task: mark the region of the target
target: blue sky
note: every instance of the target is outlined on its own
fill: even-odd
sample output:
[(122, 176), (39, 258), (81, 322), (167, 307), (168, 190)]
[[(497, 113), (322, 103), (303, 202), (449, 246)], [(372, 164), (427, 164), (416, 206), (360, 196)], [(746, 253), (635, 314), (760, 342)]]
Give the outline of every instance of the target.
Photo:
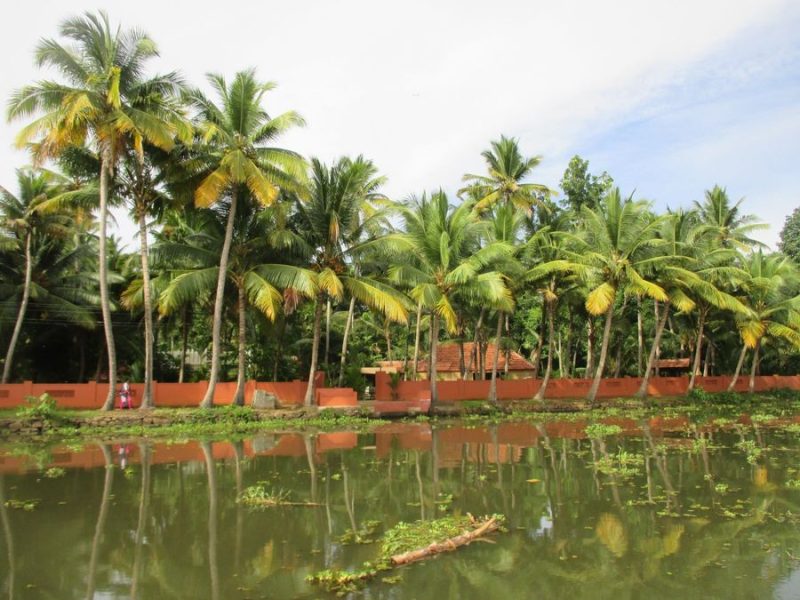
[(745, 198), (744, 206), (773, 226), (758, 236), (766, 242), (774, 244), (785, 216), (800, 204), (800, 37), (800, 11), (787, 11), (782, 23), (746, 32), (707, 58), (689, 67), (673, 82), (665, 84), (637, 109), (621, 116), (606, 128), (600, 127), (570, 149), (590, 160), (592, 169), (607, 170), (624, 191), (636, 190), (638, 196), (653, 200), (660, 207), (686, 206), (702, 198), (703, 191), (716, 183), (725, 186), (733, 199)]
[[(223, 5), (205, 0), (141, 0), (124, 4), (114, 0), (40, 0), (16, 5), (6, 13), (7, 28), (0, 40), (0, 54), (4, 57), (1, 99), (31, 80), (49, 75), (34, 68), (31, 53), (39, 37), (56, 35), (59, 21), (85, 10), (106, 9), (114, 22), (145, 29), (158, 43), (162, 56), (152, 64), (155, 72), (179, 68), (189, 82), (203, 87), (205, 72), (232, 73), (254, 65), (262, 78), (280, 85), (266, 100), (272, 114), (295, 108), (309, 125), (285, 137), (282, 145), (328, 161), (343, 155), (365, 154), (390, 178), (385, 191), (396, 199), (431, 188), (459, 189), (463, 173), (483, 171), (480, 152), (501, 134), (518, 137), (524, 153), (544, 156), (535, 179), (555, 188), (572, 154), (587, 158), (593, 171), (607, 170), (626, 193), (633, 190), (661, 206), (687, 206), (715, 183), (726, 186), (734, 199), (745, 197), (744, 209), (760, 216), (773, 227), (759, 236), (773, 245), (785, 218), (800, 202), (800, 26), (800, 3), (796, 0), (545, 0), (455, 0), (387, 2), (364, 0), (229, 1)], [(25, 154), (10, 147), (20, 124), (0, 124), (0, 183), (13, 185), (13, 169), (28, 162)], [(122, 241), (134, 248), (134, 227), (116, 210)]]

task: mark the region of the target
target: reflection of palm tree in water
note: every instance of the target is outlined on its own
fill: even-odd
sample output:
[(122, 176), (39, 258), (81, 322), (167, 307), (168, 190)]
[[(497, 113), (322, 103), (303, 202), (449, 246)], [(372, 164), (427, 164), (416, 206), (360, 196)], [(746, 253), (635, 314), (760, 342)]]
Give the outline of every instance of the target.
[[(235, 540), (234, 563), (234, 568), (237, 574), (240, 568), (243, 522), (243, 508), (242, 503), (236, 501), (236, 519)], [(239, 441), (232, 442), (234, 452), (235, 466), (236, 494), (237, 499), (241, 497), (243, 490), (242, 465), (244, 458), (244, 452), (243, 443), (240, 439)]]
[(114, 468), (111, 450), (109, 444), (101, 444), (100, 448), (103, 454), (105, 467), (104, 485), (101, 500), (100, 508), (93, 538), (87, 580), (87, 591), (86, 596), (87, 600), (91, 600), (94, 596), (96, 571), (100, 540), (102, 537), (108, 510), (109, 502), (113, 480), (113, 472)]
[(8, 567), (7, 588), (9, 600), (13, 600), (14, 596), (15, 580), (15, 559), (13, 539), (9, 520), (5, 503), (6, 501), (4, 487), (4, 477), (0, 474), (0, 522), (2, 525), (7, 553)]
[(135, 538), (135, 545), (133, 569), (130, 596), (132, 600), (136, 600), (138, 596), (138, 586), (141, 576), (143, 567), (142, 558), (144, 535), (148, 514), (150, 495), (150, 475), (151, 457), (150, 446), (146, 443), (141, 443), (139, 446), (141, 458), (142, 479), (141, 480), (141, 492), (139, 505), (138, 522)]
[(217, 491), (215, 466), (210, 442), (202, 442), (201, 447), (203, 452), (206, 465), (209, 499), (208, 531), (209, 547), (208, 553), (211, 590), (211, 594), (212, 600), (219, 600), (219, 584), (217, 554), (217, 506), (218, 502)]

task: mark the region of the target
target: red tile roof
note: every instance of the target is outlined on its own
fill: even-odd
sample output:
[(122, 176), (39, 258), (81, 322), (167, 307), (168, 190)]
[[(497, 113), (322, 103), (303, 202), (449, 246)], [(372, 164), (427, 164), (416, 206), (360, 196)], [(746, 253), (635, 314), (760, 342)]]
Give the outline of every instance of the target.
[[(458, 343), (447, 343), (437, 346), (437, 372), (460, 372), (460, 352)], [(534, 366), (517, 352), (511, 351), (509, 357), (509, 371), (522, 371), (533, 370)], [(487, 343), (486, 348), (485, 368), (487, 372), (491, 370), (495, 352), (495, 344)], [(467, 341), (464, 345), (464, 358), (465, 368), (469, 363), (474, 344)], [(498, 370), (504, 370), (506, 354), (502, 349), (498, 361)], [(418, 372), (428, 372), (428, 360), (421, 360), (418, 367)], [(473, 373), (478, 371), (477, 359), (472, 366)]]
[(690, 358), (676, 358), (674, 359), (661, 359), (655, 361), (655, 367), (660, 369), (681, 368), (688, 368), (690, 365)]

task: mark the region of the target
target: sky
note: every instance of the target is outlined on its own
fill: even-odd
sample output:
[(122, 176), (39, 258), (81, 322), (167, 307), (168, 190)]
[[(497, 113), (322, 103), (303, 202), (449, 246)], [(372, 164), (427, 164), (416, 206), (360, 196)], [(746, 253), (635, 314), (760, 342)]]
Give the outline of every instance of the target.
[[(308, 126), (285, 135), (281, 145), (325, 161), (360, 153), (372, 159), (389, 179), (385, 192), (394, 198), (441, 187), (452, 194), (460, 187), (462, 174), (484, 172), (481, 151), (502, 134), (518, 138), (524, 154), (544, 157), (531, 179), (556, 189), (571, 156), (578, 154), (589, 161), (592, 173), (608, 172), (625, 193), (652, 200), (657, 208), (689, 206), (715, 184), (726, 187), (731, 197), (771, 226), (756, 236), (774, 247), (785, 218), (800, 202), (800, 3), (795, 0), (653, 0), (403, 1), (185, 1), (39, 0), (8, 6), (0, 48), (3, 64), (0, 99), (28, 82), (54, 75), (35, 68), (31, 54), (40, 37), (56, 37), (62, 19), (87, 10), (106, 9), (113, 22), (145, 30), (158, 44), (161, 56), (152, 62), (153, 73), (179, 69), (189, 83), (204, 87), (208, 71), (230, 76), (238, 70), (255, 67), (260, 78), (278, 83), (265, 102), (272, 115), (294, 108), (306, 119)], [(14, 187), (14, 169), (27, 163), (26, 155), (12, 146), (21, 123), (0, 123), (0, 184)], [(133, 225), (117, 210), (117, 233), (130, 250), (135, 248)]]

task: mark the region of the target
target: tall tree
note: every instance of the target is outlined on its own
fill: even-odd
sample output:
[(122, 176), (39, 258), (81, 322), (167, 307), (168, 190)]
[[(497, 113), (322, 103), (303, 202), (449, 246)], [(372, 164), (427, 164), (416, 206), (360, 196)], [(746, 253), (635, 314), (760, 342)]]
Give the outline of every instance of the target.
[(570, 161), (560, 182), (560, 186), (564, 193), (562, 204), (577, 216), (583, 206), (593, 209), (597, 208), (603, 198), (613, 187), (613, 179), (605, 172), (598, 176), (593, 175), (588, 171), (589, 161), (575, 154)]
[(800, 208), (795, 208), (791, 214), (786, 217), (784, 225), (780, 233), (779, 250), (793, 260), (795, 264), (800, 265)]
[(386, 245), (386, 239), (374, 235), (373, 226), (384, 219), (383, 211), (365, 211), (365, 201), (380, 183), (376, 178), (376, 171), (372, 162), (360, 156), (355, 159), (343, 158), (330, 167), (312, 158), (312, 173), (307, 202), (297, 201), (298, 246), (303, 246), (307, 263), (315, 275), (316, 294), (313, 327), (312, 349), (305, 406), (314, 405), (323, 309), (328, 299), (338, 302), (347, 295), (385, 315), (389, 320), (405, 322), (408, 316), (406, 299), (392, 287), (373, 278), (362, 275), (354, 267), (362, 256)]
[(101, 304), (108, 357), (109, 391), (102, 409), (111, 411), (115, 401), (117, 369), (116, 352), (112, 327), (106, 249), (106, 229), (109, 199), (109, 186), (120, 157), (128, 148), (142, 157), (144, 142), (169, 151), (173, 147), (177, 129), (161, 111), (162, 107), (153, 99), (173, 95), (181, 85), (175, 72), (146, 79), (143, 75), (147, 61), (158, 55), (155, 43), (140, 30), (113, 29), (105, 12), (68, 19), (61, 24), (60, 33), (67, 43), (52, 39), (43, 39), (34, 51), (38, 67), (52, 67), (62, 76), (60, 80), (46, 80), (24, 87), (13, 94), (8, 109), (9, 120), (37, 114), (38, 118), (23, 128), (17, 138), (18, 147), (29, 146), (37, 163), (60, 155), (65, 149), (89, 142), (94, 145), (100, 158), (99, 181), (99, 269)]
[(68, 231), (69, 219), (63, 214), (42, 214), (36, 210), (41, 204), (59, 192), (59, 180), (53, 173), (20, 168), (16, 173), (19, 193), (15, 195), (0, 185), (0, 226), (11, 234), (6, 246), (21, 251), (24, 257), (24, 273), (18, 311), (5, 358), (2, 379), (2, 383), (8, 383), (12, 371), (14, 354), (26, 315), (31, 293), (33, 279), (34, 255), (41, 245), (35, 242), (47, 241), (48, 237), (65, 235)]
[(269, 145), (289, 129), (304, 124), (302, 118), (292, 110), (271, 118), (263, 106), (264, 95), (275, 88), (275, 83), (260, 83), (252, 69), (237, 73), (230, 84), (220, 75), (210, 74), (207, 79), (217, 95), (218, 103), (209, 98), (198, 88), (189, 92), (187, 98), (197, 112), (196, 119), (200, 137), (187, 164), (187, 169), (195, 171), (199, 182), (194, 192), (194, 204), (199, 207), (209, 207), (224, 200), (227, 207), (227, 220), (223, 245), (219, 257), (212, 326), (212, 352), (208, 386), (200, 406), (206, 408), (213, 406), (214, 394), (219, 377), (222, 326), (225, 284), (239, 198), (247, 190), (255, 200), (265, 206), (272, 205), (278, 197), (280, 189), (300, 191), (305, 177), (305, 161), (296, 153)]
[(430, 354), (431, 410), (435, 410), (438, 400), (436, 358), (441, 322), (451, 334), (456, 332), (458, 319), (455, 308), (460, 298), (473, 303), (484, 302), (502, 310), (512, 310), (513, 300), (503, 276), (488, 267), (511, 254), (513, 248), (505, 242), (493, 242), (480, 247), (480, 239), (486, 236), (488, 223), (479, 219), (472, 202), (467, 201), (454, 208), (450, 206), (446, 194), (440, 190), (429, 197), (424, 195), (418, 199), (413, 198), (402, 209), (405, 231), (391, 238), (401, 247), (406, 249), (405, 262), (393, 266), (389, 272), (390, 278), (397, 283), (409, 288), (411, 297), (432, 312)]
[[(245, 194), (240, 197), (227, 271), (227, 277), (235, 291), (235, 308), (237, 327), (237, 385), (233, 400), (236, 405), (243, 405), (247, 368), (247, 309), (252, 306), (272, 322), (282, 309), (283, 293), (272, 281), (288, 282), (313, 297), (313, 273), (281, 262), (282, 255), (281, 214), (285, 207), (277, 203), (268, 208), (261, 208)], [(209, 210), (200, 212), (195, 218), (196, 228), (175, 241), (163, 240), (156, 244), (153, 251), (162, 264), (185, 265), (171, 272), (172, 277), (159, 296), (159, 306), (163, 315), (171, 314), (186, 306), (195, 298), (213, 298), (219, 269), (218, 262), (221, 249), (224, 245), (227, 215), (223, 212), (220, 216)]]
[(776, 340), (783, 340), (789, 343), (794, 350), (800, 348), (800, 295), (796, 295), (800, 285), (800, 274), (792, 261), (781, 254), (765, 255), (760, 249), (746, 258), (744, 267), (749, 276), (743, 285), (744, 298), (750, 311), (737, 319), (743, 346), (738, 365), (729, 387), (732, 391), (736, 383), (747, 349), (753, 349), (753, 353), (749, 383), (749, 392), (754, 390), (761, 349), (765, 342)]
[(517, 138), (501, 137), (499, 141), (492, 141), (490, 149), (484, 150), (481, 154), (487, 165), (488, 175), (465, 174), (463, 180), (469, 185), (462, 192), (469, 188), (472, 196), (476, 198), (474, 209), (479, 212), (484, 212), (499, 203), (513, 204), (516, 208), (529, 213), (535, 208), (544, 206), (543, 201), (551, 195), (551, 190), (542, 184), (526, 182), (524, 181), (541, 162), (541, 155), (527, 158), (522, 155)]
[(711, 190), (706, 190), (704, 201), (694, 203), (699, 215), (700, 221), (713, 233), (720, 245), (724, 248), (746, 251), (755, 246), (762, 245), (750, 236), (755, 232), (767, 228), (766, 224), (759, 222), (756, 216), (743, 214), (741, 208), (744, 198), (732, 205), (726, 189), (715, 185)]
[(655, 234), (665, 217), (654, 217), (649, 210), (650, 204), (645, 201), (634, 201), (631, 197), (623, 198), (618, 188), (614, 188), (597, 208), (593, 209), (583, 206), (580, 213), (581, 228), (578, 234), (570, 236), (576, 247), (570, 251), (569, 256), (586, 279), (590, 290), (586, 299), (585, 306), (590, 315), (605, 315), (603, 335), (598, 363), (587, 399), (592, 405), (596, 398), (605, 367), (607, 357), (615, 304), (622, 293), (649, 297), (663, 302), (669, 298), (663, 288), (646, 278), (654, 265), (665, 260), (662, 256), (654, 255), (653, 248), (661, 243)]

